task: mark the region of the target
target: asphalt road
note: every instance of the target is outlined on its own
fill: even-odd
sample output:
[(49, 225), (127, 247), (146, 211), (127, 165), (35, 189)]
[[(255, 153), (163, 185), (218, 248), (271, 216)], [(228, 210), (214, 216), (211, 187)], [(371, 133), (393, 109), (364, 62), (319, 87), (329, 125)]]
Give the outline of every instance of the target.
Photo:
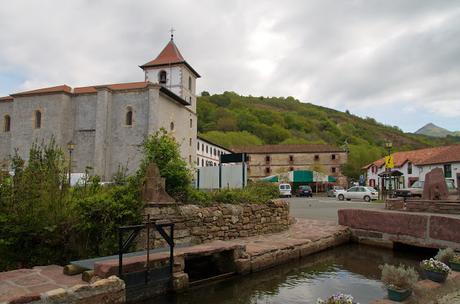
[(384, 209), (384, 203), (368, 203), (361, 201), (340, 201), (335, 198), (321, 197), (313, 197), (313, 198), (295, 197), (286, 200), (290, 203), (290, 212), (292, 216), (300, 218), (330, 220), (338, 221), (337, 212), (340, 209), (348, 209), (352, 208), (367, 209)]

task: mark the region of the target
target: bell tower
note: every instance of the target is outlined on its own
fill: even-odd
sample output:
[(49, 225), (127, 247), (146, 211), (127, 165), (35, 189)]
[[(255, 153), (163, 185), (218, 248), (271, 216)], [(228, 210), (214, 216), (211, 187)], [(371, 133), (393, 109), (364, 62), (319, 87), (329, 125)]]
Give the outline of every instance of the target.
[(174, 41), (173, 29), (171, 29), (171, 36), (170, 40), (164, 48), (156, 58), (140, 66), (144, 70), (145, 76), (145, 81), (158, 84), (168, 89), (189, 103), (194, 112), (196, 108), (196, 81), (200, 76), (186, 61), (181, 54)]

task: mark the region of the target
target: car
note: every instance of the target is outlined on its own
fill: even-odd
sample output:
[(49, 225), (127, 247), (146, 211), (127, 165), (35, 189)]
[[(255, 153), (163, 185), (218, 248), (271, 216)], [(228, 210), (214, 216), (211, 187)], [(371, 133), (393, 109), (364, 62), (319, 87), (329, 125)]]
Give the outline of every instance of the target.
[(341, 191), (337, 193), (337, 198), (342, 201), (346, 199), (348, 202), (352, 199), (358, 199), (363, 200), (367, 202), (369, 202), (372, 200), (377, 200), (378, 198), (378, 191), (371, 187), (359, 186), (354, 186), (345, 191)]
[(302, 185), (298, 187), (297, 192), (297, 196), (300, 197), (304, 196), (307, 197), (312, 197), (312, 188), (310, 186), (306, 185)]
[(283, 183), (279, 185), (279, 190), (281, 198), (282, 197), (290, 197), (292, 196), (292, 192), (291, 185), (286, 183)]
[(338, 192), (343, 191), (344, 191), (344, 188), (340, 186), (333, 186), (332, 188), (327, 191), (327, 196), (330, 197), (336, 197)]
[[(409, 187), (395, 190), (395, 196), (400, 197), (406, 198), (411, 197), (417, 197), (421, 198), (423, 194), (424, 182), (425, 181), (416, 181)], [(454, 182), (453, 180), (446, 180), (446, 183), (449, 194), (454, 195), (457, 193)]]

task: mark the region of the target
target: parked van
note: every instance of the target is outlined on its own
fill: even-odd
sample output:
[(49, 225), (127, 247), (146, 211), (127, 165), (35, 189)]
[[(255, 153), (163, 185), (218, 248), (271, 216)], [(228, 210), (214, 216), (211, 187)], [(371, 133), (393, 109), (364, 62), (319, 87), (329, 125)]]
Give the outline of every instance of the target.
[(290, 197), (292, 196), (292, 192), (291, 185), (286, 183), (282, 183), (284, 184), (280, 184), (279, 187), (280, 196), (283, 197)]

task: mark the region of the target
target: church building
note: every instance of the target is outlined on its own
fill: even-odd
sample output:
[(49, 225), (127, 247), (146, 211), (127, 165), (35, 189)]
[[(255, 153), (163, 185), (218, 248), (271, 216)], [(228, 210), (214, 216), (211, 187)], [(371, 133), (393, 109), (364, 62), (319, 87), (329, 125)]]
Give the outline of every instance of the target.
[(172, 38), (156, 58), (140, 66), (146, 75), (144, 81), (137, 82), (77, 87), (73, 88), (66, 85), (51, 87), (16, 93), (0, 98), (0, 162), (5, 170), (9, 166), (8, 160), (17, 148), (21, 157), (27, 160), (29, 151), (33, 143), (49, 142), (52, 136), (65, 153), (70, 142), (75, 146), (72, 152), (72, 173), (83, 173), (87, 167), (93, 168), (93, 173), (101, 176), (103, 180), (110, 180), (120, 166), (126, 166), (129, 173), (135, 172), (142, 158), (141, 145), (145, 137), (163, 128), (172, 134), (180, 145), (181, 156), (191, 165), (196, 161), (197, 129), (196, 100), (196, 81), (200, 76), (185, 60), (179, 51)]

